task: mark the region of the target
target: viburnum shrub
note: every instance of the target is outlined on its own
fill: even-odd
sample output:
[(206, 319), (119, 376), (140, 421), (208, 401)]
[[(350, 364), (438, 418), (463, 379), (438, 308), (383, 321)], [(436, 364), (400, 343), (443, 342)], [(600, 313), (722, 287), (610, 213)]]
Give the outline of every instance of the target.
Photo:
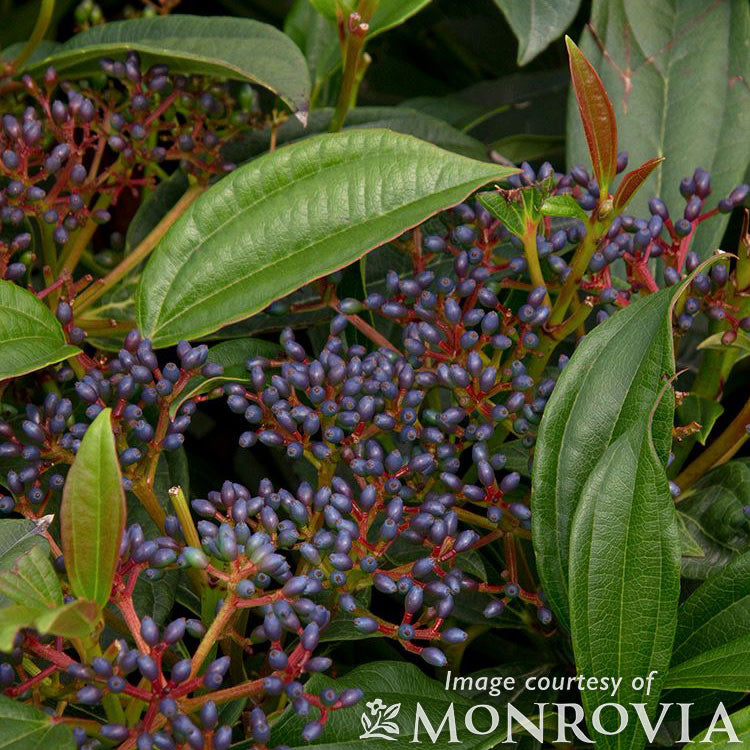
[[(750, 343), (750, 242), (745, 211), (740, 246), (717, 256), (694, 242), (697, 227), (746, 204), (748, 184), (716, 196), (708, 172), (699, 167), (680, 182), (681, 203), (650, 199), (646, 216), (630, 214), (629, 202), (663, 158), (629, 168), (604, 86), (583, 53), (568, 39), (571, 78), (591, 156), (591, 167), (497, 166), (382, 128), (342, 128), (367, 59), (364, 47), (378, 3), (366, 2), (338, 22), (345, 58), (338, 106), (319, 117), (307, 108), (307, 65), (288, 36), (256, 21), (168, 15), (92, 25), (60, 46), (37, 48), (51, 4), (44, 1), (35, 35), (4, 62), (0, 140), (0, 463), (0, 651), (0, 735), (8, 747), (224, 750), (306, 743), (355, 747), (365, 702), (383, 694), (382, 685), (357, 682), (357, 669), (379, 659), (441, 678), (478, 649), (482, 666), (503, 669), (518, 649), (536, 648), (547, 671), (605, 677), (658, 674), (650, 693), (625, 683), (614, 697), (582, 697), (588, 716), (600, 702), (645, 703), (653, 719), (663, 689), (673, 702), (696, 703), (712, 689), (730, 706), (748, 691), (750, 564), (750, 464), (735, 456), (748, 437), (748, 399), (722, 420), (723, 387)], [(254, 467), (272, 466), (258, 482), (210, 473), (200, 494), (188, 491), (187, 466), (200, 466), (212, 420)], [(592, 730), (601, 748), (643, 748), (646, 734), (632, 726), (616, 737)], [(701, 360), (695, 372), (675, 374), (675, 363), (695, 354), (697, 329)], [(88, 27), (94, 11), (83, 3), (79, 21)], [(254, 53), (265, 44), (276, 52), (272, 61)], [(251, 338), (248, 332), (273, 330), (281, 335)]]

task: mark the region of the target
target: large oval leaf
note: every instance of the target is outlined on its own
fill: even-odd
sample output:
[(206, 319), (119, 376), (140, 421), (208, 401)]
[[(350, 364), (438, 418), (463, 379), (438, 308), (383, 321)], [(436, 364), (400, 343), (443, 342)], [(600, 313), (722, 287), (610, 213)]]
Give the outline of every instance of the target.
[[(620, 148), (628, 150), (632, 166), (658, 156), (668, 157), (655, 171), (647, 188), (634, 201), (634, 211), (646, 212), (646, 200), (652, 193), (662, 197), (679, 218), (684, 202), (679, 193), (680, 178), (691, 175), (698, 165), (712, 173), (713, 194), (707, 205), (712, 207), (743, 179), (750, 157), (750, 140), (746, 136), (750, 126), (750, 49), (746, 43), (750, 32), (750, 6), (743, 2), (706, 2), (702, 0), (685, 0), (657, 3), (650, 0), (594, 0), (591, 21), (581, 39), (581, 48), (595, 66), (613, 102), (620, 129)], [(586, 144), (571, 94), (568, 112), (568, 164), (587, 163)], [(717, 218), (699, 226), (693, 243), (705, 258), (716, 247), (726, 224)]]
[[(674, 507), (664, 467), (651, 442), (649, 419), (636, 424), (613, 443), (598, 462), (584, 489), (573, 520), (570, 542), (570, 620), (578, 674), (600, 678), (614, 677), (623, 679), (615, 694), (593, 691), (583, 691), (583, 701), (588, 716), (601, 704), (613, 702), (625, 706), (634, 703), (645, 703), (651, 719), (657, 707), (664, 676), (669, 665), (675, 629), (680, 586), (680, 544)], [(640, 750), (644, 744), (644, 733), (634, 715), (624, 731), (605, 734), (593, 732), (598, 748), (605, 750)], [(633, 678), (655, 674), (654, 682), (638, 691), (632, 687)], [(603, 724), (610, 733), (613, 728), (603, 719)]]
[(66, 343), (62, 328), (47, 306), (32, 293), (10, 282), (0, 280), (0, 380), (6, 379), (31, 372), (61, 361), (80, 352), (78, 348)]
[(80, 598), (94, 601), (102, 608), (108, 601), (118, 560), (119, 544), (125, 526), (125, 501), (120, 471), (111, 424), (111, 409), (104, 409), (89, 427), (82, 441), (65, 483), (61, 508), (61, 524), (62, 544), (68, 576), (73, 592)]
[(5, 750), (29, 750), (29, 748), (54, 748), (54, 750), (74, 750), (76, 746), (71, 729), (67, 725), (53, 723), (53, 718), (46, 713), (32, 706), (11, 699), (0, 694), (0, 746)]
[(65, 76), (88, 74), (100, 71), (100, 58), (133, 50), (139, 51), (145, 65), (156, 61), (169, 64), (171, 70), (186, 73), (217, 76), (253, 82), (268, 88), (279, 96), (294, 110), (307, 111), (310, 85), (306, 61), (296, 45), (284, 34), (270, 25), (249, 19), (224, 17), (203, 17), (187, 15), (172, 15), (119, 21), (96, 26), (82, 32), (58, 47), (54, 54), (26, 66), (21, 72), (36, 74), (52, 66)]
[(158, 347), (173, 344), (182, 339), (208, 334), (225, 325), (249, 317), (273, 301), (312, 280), (350, 264), (370, 250), (401, 234), (436, 212), (456, 204), (484, 183), (502, 178), (517, 171), (451, 154), (411, 137), (378, 129), (323, 135), (285, 147), (243, 166), (198, 198), (164, 237), (142, 274), (137, 297), (137, 317), (140, 328)]
[[(533, 539), (541, 581), (552, 608), (563, 623), (568, 623), (568, 565), (570, 528), (574, 512), (585, 483), (608, 446), (635, 424), (641, 423), (648, 415), (663, 385), (662, 375), (674, 373), (670, 312), (672, 291), (665, 290), (634, 302), (597, 327), (583, 339), (561, 376), (547, 405), (540, 427), (534, 462), (532, 481)], [(654, 444), (665, 464), (671, 443), (673, 404), (671, 389), (659, 403), (653, 425)]]

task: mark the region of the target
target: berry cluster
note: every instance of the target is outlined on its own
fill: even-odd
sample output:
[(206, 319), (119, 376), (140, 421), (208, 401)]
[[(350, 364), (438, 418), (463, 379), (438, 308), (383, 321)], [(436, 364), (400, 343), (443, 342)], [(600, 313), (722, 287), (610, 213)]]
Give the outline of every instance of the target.
[(122, 250), (122, 235), (113, 230), (107, 246), (94, 257), (83, 247), (99, 226), (112, 225), (113, 211), (119, 202), (128, 205), (128, 197), (150, 189), (176, 167), (200, 183), (222, 175), (235, 167), (221, 155), (221, 147), (238, 132), (263, 125), (253, 90), (247, 86), (235, 97), (227, 85), (214, 83), (202, 78), (171, 73), (167, 65), (156, 64), (144, 70), (136, 52), (129, 53), (125, 61), (101, 60), (102, 75), (94, 76), (85, 90), (68, 81), (62, 81), (51, 67), (39, 83), (27, 75), (15, 95), (6, 98), (0, 136), (0, 222), (4, 230), (0, 248), (0, 278), (21, 282), (41, 252), (32, 245), (32, 234), (24, 230), (24, 220), (31, 218), (41, 227), (44, 264), (54, 266), (57, 257), (61, 266), (71, 271), (79, 259), (96, 273), (113, 264)]

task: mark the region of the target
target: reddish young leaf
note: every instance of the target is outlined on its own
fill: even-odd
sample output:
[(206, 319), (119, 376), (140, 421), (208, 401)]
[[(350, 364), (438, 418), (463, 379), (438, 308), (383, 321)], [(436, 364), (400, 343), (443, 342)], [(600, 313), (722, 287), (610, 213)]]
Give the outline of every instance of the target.
[(572, 82), (592, 162), (594, 175), (598, 182), (602, 197), (606, 197), (609, 186), (616, 173), (617, 155), (617, 128), (613, 108), (600, 78), (591, 64), (576, 44), (566, 36)]
[(634, 194), (641, 186), (656, 167), (663, 161), (665, 157), (659, 157), (646, 162), (636, 169), (629, 172), (623, 177), (615, 193), (613, 200), (613, 205), (615, 209), (622, 208), (628, 204)]

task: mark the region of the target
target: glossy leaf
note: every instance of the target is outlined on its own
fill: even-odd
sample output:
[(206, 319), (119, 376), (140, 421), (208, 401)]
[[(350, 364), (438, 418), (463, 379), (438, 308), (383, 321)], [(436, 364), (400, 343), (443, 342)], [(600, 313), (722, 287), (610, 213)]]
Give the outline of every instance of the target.
[[(476, 702), (455, 692), (446, 690), (443, 683), (428, 678), (415, 666), (405, 662), (383, 661), (373, 662), (357, 667), (342, 678), (335, 680), (321, 674), (314, 675), (308, 683), (309, 689), (317, 694), (326, 687), (331, 686), (339, 692), (352, 686), (363, 690), (365, 696), (356, 706), (330, 713), (326, 726), (326, 732), (320, 739), (305, 744), (300, 740), (301, 728), (312, 718), (312, 714), (304, 720), (288, 708), (272, 730), (271, 745), (283, 744), (295, 748), (305, 747), (322, 750), (326, 748), (371, 747), (375, 750), (406, 745), (413, 739), (416, 705), (420, 703), (432, 725), (437, 729), (450, 704), (454, 705), (455, 717), (462, 748), (477, 750), (493, 747), (505, 738), (505, 722), (501, 721), (495, 732), (482, 736), (466, 733), (463, 722), (463, 715)], [(393, 740), (373, 738), (364, 741), (359, 738), (364, 729), (359, 716), (366, 714), (369, 720), (376, 720), (365, 704), (378, 698), (384, 704), (383, 717), (387, 711), (386, 707), (402, 706), (390, 720), (395, 723), (398, 733), (393, 735)], [(433, 743), (422, 727), (419, 739), (431, 747), (447, 750), (453, 747), (446, 728)], [(475, 712), (476, 728), (485, 729), (486, 712)], [(237, 745), (237, 750), (250, 749), (252, 742)]]
[(750, 633), (750, 551), (738, 557), (721, 570), (707, 579), (679, 608), (672, 663), (677, 665), (704, 652)]
[(27, 552), (33, 547), (38, 546), (48, 553), (49, 545), (45, 538), (39, 532), (41, 526), (33, 521), (23, 519), (1, 519), (0, 524), (0, 573), (11, 569), (19, 557)]
[[(579, 674), (601, 678), (612, 676), (624, 678), (614, 695), (588, 691), (581, 693), (587, 717), (601, 704), (612, 702), (620, 704), (645, 703), (651, 719), (657, 708), (663, 677), (669, 665), (675, 629), (680, 585), (680, 543), (674, 508), (664, 467), (651, 442), (649, 419), (645, 417), (622, 434), (604, 453), (586, 482), (573, 521), (570, 540), (570, 614), (574, 653)], [(644, 744), (644, 733), (638, 722), (630, 722), (625, 730), (612, 736), (592, 731), (598, 747), (604, 750), (640, 750)], [(657, 672), (653, 685), (636, 691), (631, 685), (633, 678)], [(615, 730), (604, 717), (601, 722), (608, 731)]]
[(28, 373), (59, 362), (80, 352), (78, 348), (66, 343), (62, 328), (47, 306), (28, 290), (10, 282), (0, 280), (0, 381)]
[(683, 662), (670, 669), (664, 687), (673, 688), (689, 688), (712, 689), (739, 692), (750, 692), (750, 633), (745, 635), (710, 650), (701, 652), (693, 658)]
[(146, 67), (154, 62), (167, 63), (173, 72), (216, 76), (259, 84), (277, 94), (294, 110), (307, 111), (310, 84), (307, 66), (297, 46), (284, 34), (270, 25), (243, 18), (193, 16), (185, 14), (117, 21), (95, 26), (78, 34), (60, 46), (52, 55), (25, 67), (22, 72), (37, 74), (52, 66), (64, 76), (83, 75), (100, 72), (101, 57), (123, 55), (130, 50), (138, 51)]
[[(559, 379), (546, 408), (540, 427), (533, 467), (532, 490), (532, 536), (542, 585), (553, 609), (564, 624), (568, 624), (568, 565), (570, 528), (575, 509), (586, 481), (608, 446), (631, 427), (645, 419), (663, 386), (663, 375), (671, 376), (674, 371), (670, 317), (671, 291), (665, 290), (633, 302), (591, 331), (580, 343)], [(659, 404), (653, 426), (653, 439), (662, 462), (666, 463), (671, 444), (673, 396), (669, 390)]]
[[(702, 0), (656, 3), (646, 0), (594, 0), (590, 25), (586, 27), (579, 45), (599, 72), (612, 100), (620, 129), (620, 147), (628, 151), (633, 166), (659, 155), (669, 157), (657, 170), (644, 191), (633, 200), (631, 211), (638, 216), (647, 211), (647, 198), (658, 194), (679, 217), (683, 200), (678, 191), (681, 178), (691, 175), (697, 165), (711, 171), (713, 191), (706, 205), (711, 208), (743, 180), (750, 157), (750, 89), (742, 82), (750, 80), (750, 51), (746, 43), (750, 33), (750, 8), (746, 2), (707, 3)], [(718, 246), (727, 221), (718, 217), (699, 226), (692, 246), (705, 258)], [(586, 142), (572, 107), (568, 111), (568, 164), (581, 164), (586, 160)]]
[(646, 162), (636, 169), (625, 174), (618, 185), (613, 198), (613, 204), (615, 209), (621, 209), (628, 205), (633, 196), (641, 187), (656, 168), (663, 162), (665, 157), (657, 157)]
[(700, 425), (700, 429), (697, 434), (698, 442), (704, 446), (717, 420), (724, 413), (724, 408), (719, 402), (692, 393), (685, 397), (677, 409), (677, 413), (683, 426), (687, 426), (693, 423)]
[(572, 83), (586, 139), (595, 177), (602, 193), (606, 193), (616, 173), (617, 159), (617, 126), (612, 105), (606, 91), (598, 74), (584, 54), (570, 38), (566, 36)]
[(52, 750), (75, 750), (76, 746), (71, 729), (64, 724), (52, 724), (52, 718), (46, 713), (30, 705), (0, 695), (0, 746), (5, 750), (29, 750), (33, 748), (48, 748)]
[(397, 236), (438, 211), (457, 203), (483, 184), (501, 178), (515, 171), (448, 153), (410, 137), (376, 129), (319, 136), (282, 148), (241, 167), (198, 198), (172, 227), (153, 254), (142, 275), (137, 298), (138, 325), (159, 347), (207, 334), (223, 326), (248, 317), (307, 282), (352, 263), (373, 248)]
[(125, 502), (118, 459), (110, 420), (111, 409), (104, 409), (91, 424), (83, 438), (74, 462), (69, 470), (64, 488), (61, 509), (61, 523), (62, 545), (68, 577), (73, 591), (80, 598), (93, 600), (102, 608), (108, 601), (119, 554), (119, 544), (125, 525)]
[(525, 65), (548, 47), (551, 42), (560, 37), (572, 22), (578, 11), (580, 0), (495, 0), (519, 41), (517, 60), (518, 65)]
[[(726, 733), (719, 731), (712, 735), (710, 740), (706, 739), (708, 730), (706, 730), (695, 737), (692, 741), (694, 743), (700, 743), (699, 746), (708, 750), (735, 750), (739, 746), (734, 742), (730, 742)], [(750, 745), (750, 705), (730, 715), (730, 720), (740, 742), (744, 746)], [(721, 727), (721, 723), (717, 726)]]
[(59, 580), (46, 551), (40, 546), (34, 546), (17, 560), (11, 569), (0, 572), (0, 594), (18, 604), (41, 610), (48, 609), (53, 609), (63, 603), (63, 595)]
[(704, 579), (722, 568), (738, 555), (750, 550), (750, 531), (743, 508), (750, 503), (750, 467), (738, 459), (712, 470), (697, 482), (692, 489), (678, 504), (678, 510), (686, 528), (705, 553), (702, 558), (687, 558), (683, 560), (683, 576), (694, 579)]
[(269, 358), (273, 358), (279, 355), (281, 346), (261, 339), (243, 338), (224, 342), (210, 348), (206, 362), (223, 366), (225, 372), (219, 376), (208, 378), (197, 376), (191, 379), (185, 386), (179, 397), (174, 400), (170, 406), (170, 413), (174, 416), (184, 401), (209, 392), (226, 381), (239, 382), (250, 382), (250, 377), (245, 363), (251, 358), (259, 356)]

